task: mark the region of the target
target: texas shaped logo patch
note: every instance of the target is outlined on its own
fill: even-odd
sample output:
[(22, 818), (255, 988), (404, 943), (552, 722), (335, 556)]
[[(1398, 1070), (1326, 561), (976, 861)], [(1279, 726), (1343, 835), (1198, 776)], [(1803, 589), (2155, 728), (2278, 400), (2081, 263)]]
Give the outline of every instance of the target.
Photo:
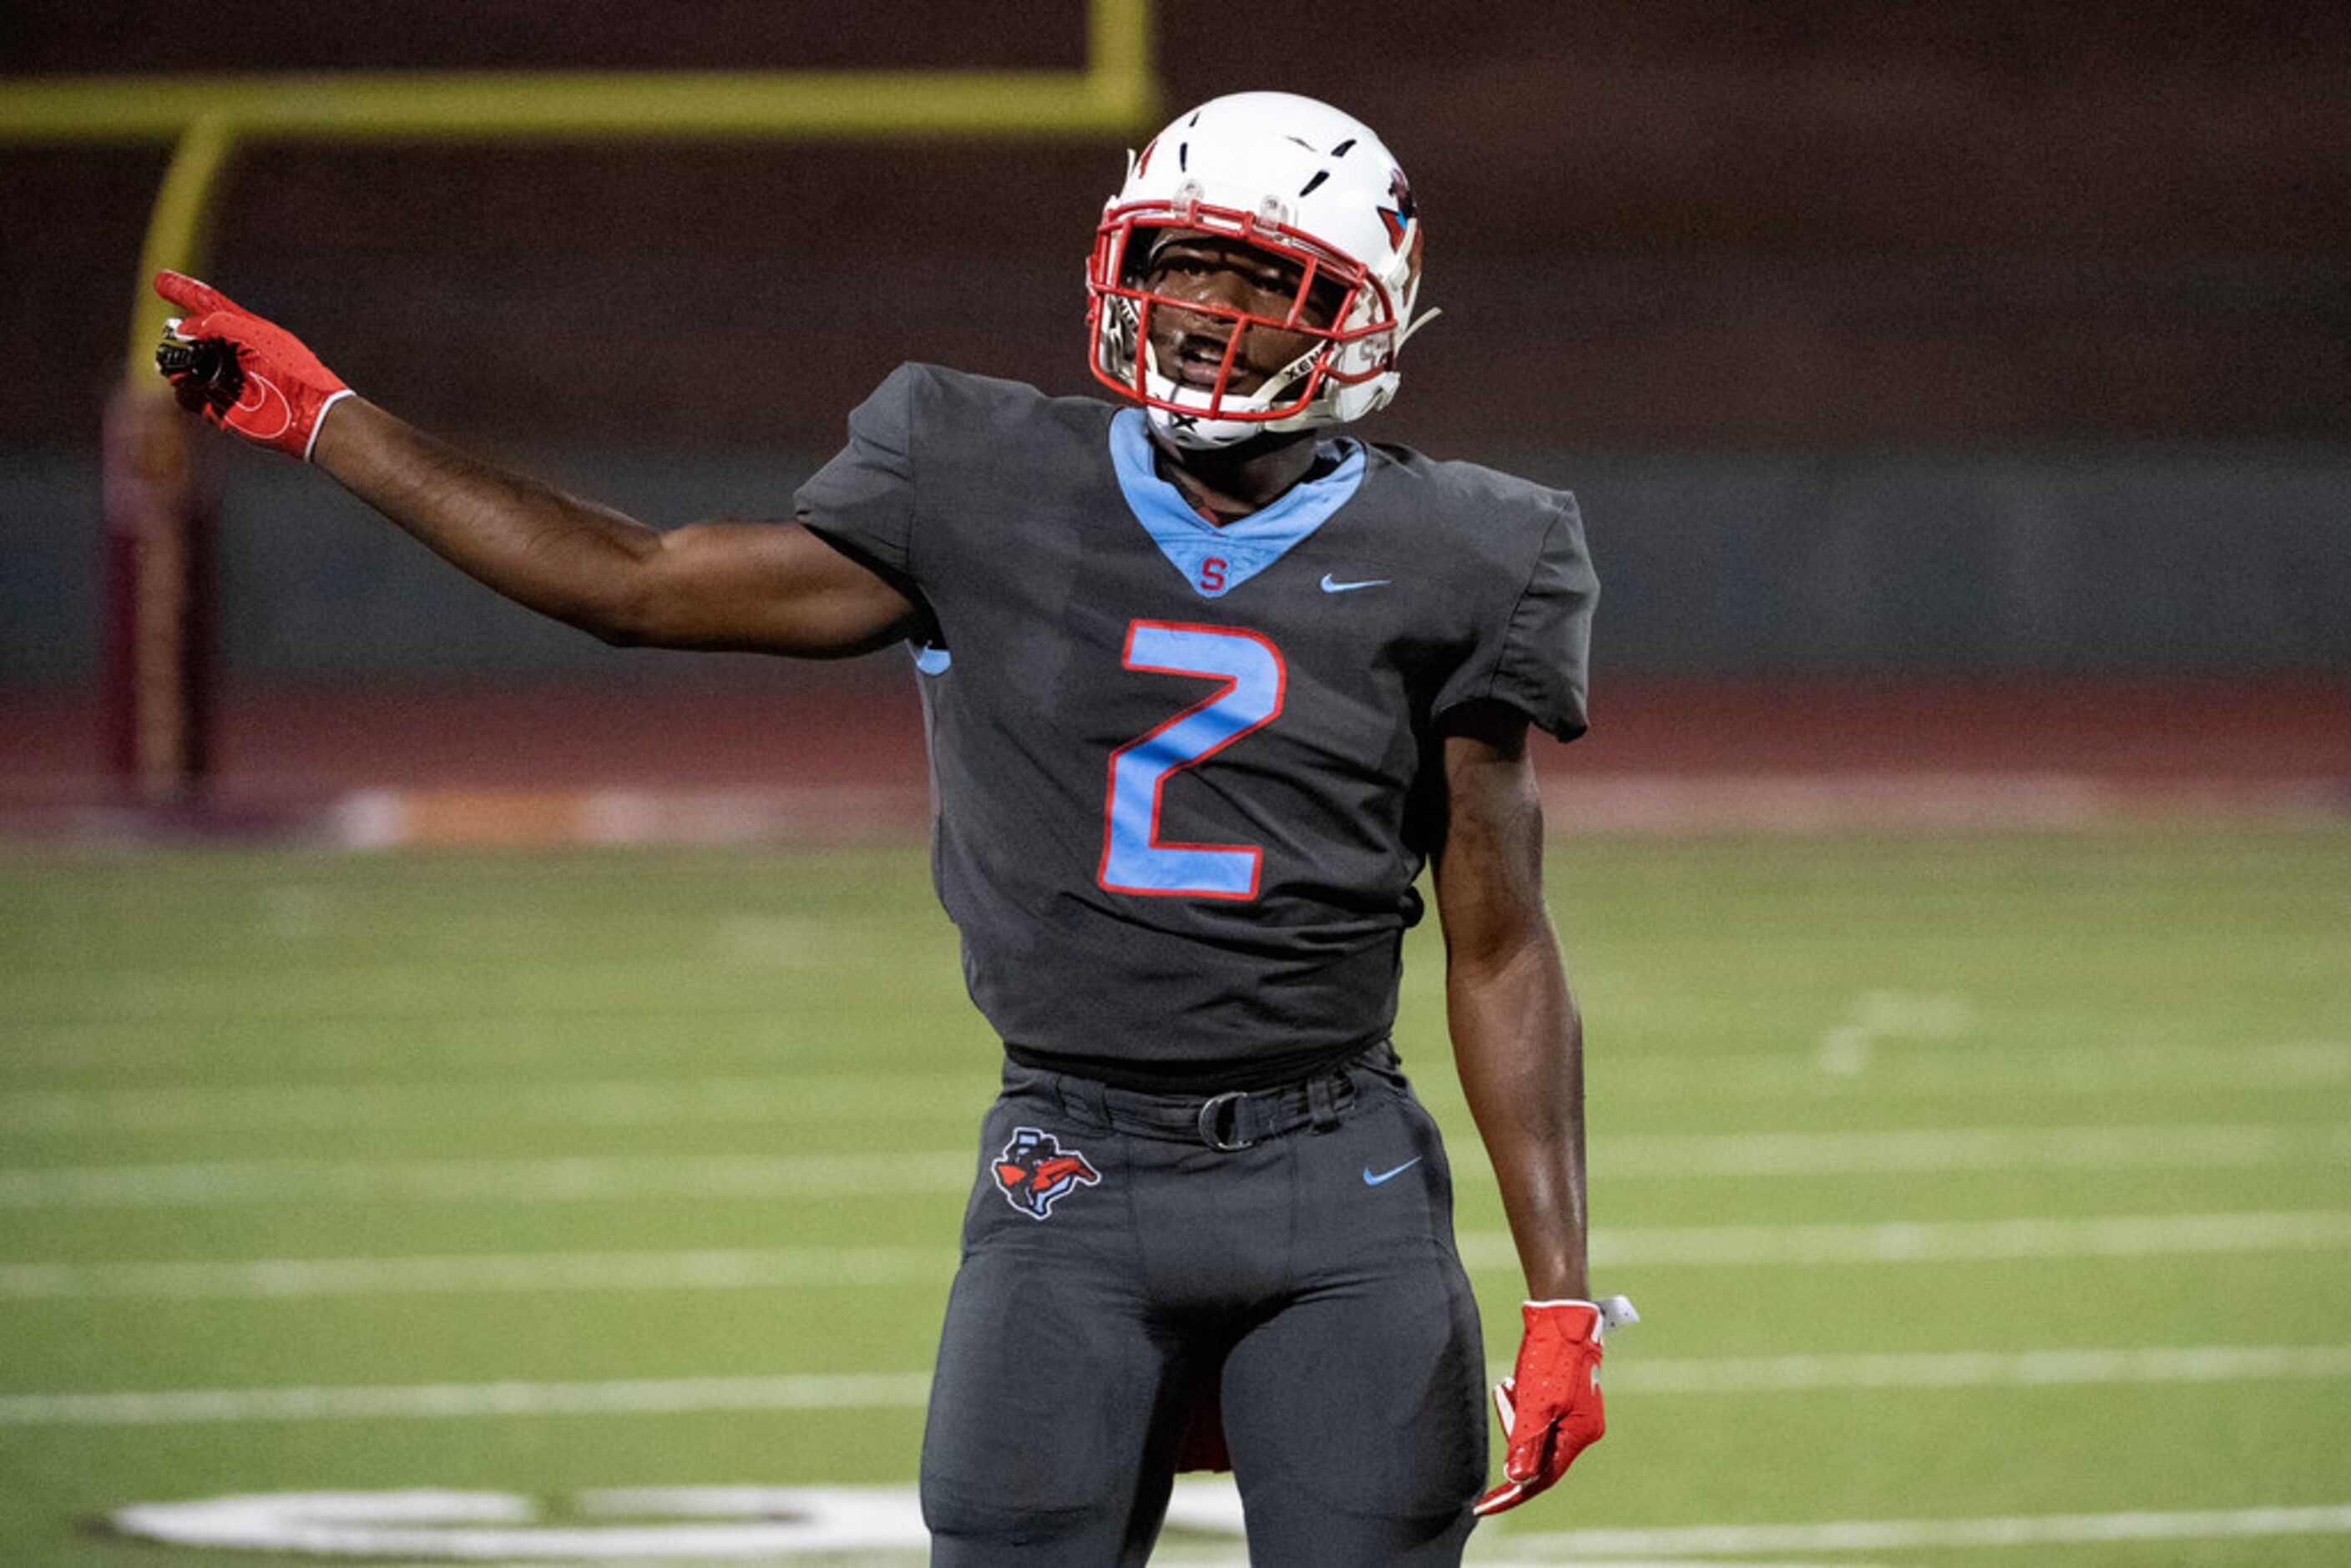
[(992, 1166), (997, 1186), (1015, 1208), (1040, 1221), (1050, 1217), (1054, 1204), (1078, 1187), (1098, 1185), (1102, 1177), (1080, 1150), (1062, 1150), (1056, 1136), (1030, 1127), (1019, 1127)]

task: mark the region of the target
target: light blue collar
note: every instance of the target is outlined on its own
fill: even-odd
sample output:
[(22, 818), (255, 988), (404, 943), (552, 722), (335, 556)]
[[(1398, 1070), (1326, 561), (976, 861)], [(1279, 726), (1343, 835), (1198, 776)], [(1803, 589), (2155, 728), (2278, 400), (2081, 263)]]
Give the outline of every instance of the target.
[(1343, 458), (1332, 472), (1299, 483), (1267, 507), (1218, 528), (1199, 516), (1174, 486), (1158, 476), (1143, 410), (1131, 408), (1119, 411), (1110, 423), (1109, 447), (1119, 483), (1130, 510), (1168, 559), (1202, 598), (1217, 599), (1271, 564), (1309, 536), (1352, 497), (1363, 480), (1366, 464), (1361, 443), (1343, 437), (1332, 444)]

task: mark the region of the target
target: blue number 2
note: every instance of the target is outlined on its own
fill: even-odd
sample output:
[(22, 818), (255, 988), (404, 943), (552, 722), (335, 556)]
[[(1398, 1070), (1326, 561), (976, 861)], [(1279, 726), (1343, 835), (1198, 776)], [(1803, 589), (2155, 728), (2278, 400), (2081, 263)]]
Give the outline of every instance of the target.
[(1257, 632), (1229, 628), (1138, 621), (1130, 625), (1123, 658), (1124, 668), (1190, 675), (1220, 682), (1220, 689), (1114, 752), (1111, 759), (1103, 852), (1097, 881), (1109, 891), (1144, 895), (1253, 899), (1258, 894), (1262, 852), (1257, 846), (1163, 843), (1159, 835), (1162, 790), (1170, 776), (1204, 760), (1280, 714), (1287, 672), (1279, 649)]

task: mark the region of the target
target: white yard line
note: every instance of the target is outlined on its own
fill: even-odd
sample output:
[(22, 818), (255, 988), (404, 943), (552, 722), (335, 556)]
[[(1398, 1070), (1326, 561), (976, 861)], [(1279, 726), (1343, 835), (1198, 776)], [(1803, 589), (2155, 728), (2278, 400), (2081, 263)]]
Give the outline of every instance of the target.
[[(917, 1408), (927, 1397), (928, 1375), (910, 1373), (573, 1382), (531, 1382), (0, 1396), (0, 1427), (98, 1427), (355, 1419), (607, 1416), (790, 1409)], [(2307, 1346), (2226, 1346), (2053, 1352), (1883, 1354), (1772, 1358), (1694, 1358), (1646, 1362), (1627, 1352), (1611, 1370), (1611, 1391), (1626, 1396), (1713, 1396), (1900, 1388), (1959, 1389), (2063, 1385), (2351, 1379), (2351, 1344)], [(1800, 1543), (1747, 1550), (1807, 1550)]]
[[(815, 1197), (960, 1192), (977, 1168), (973, 1151), (921, 1150), (830, 1155), (632, 1156), (396, 1161), (287, 1159), (114, 1166), (26, 1166), (0, 1169), (0, 1208), (38, 1209), (303, 1202), (546, 1202), (646, 1198)], [(2335, 1166), (2351, 1163), (2351, 1124), (1937, 1128), (1872, 1132), (1620, 1135), (1593, 1140), (1592, 1164), (1613, 1180), (1671, 1180), (1935, 1173)], [(1491, 1180), (1482, 1159), (1462, 1160), (1463, 1179)]]
[[(820, 1289), (945, 1281), (955, 1265), (954, 1247), (944, 1238), (935, 1244), (619, 1252), (507, 1253), (400, 1257), (0, 1264), (0, 1301), (113, 1299), (289, 1299), (474, 1293)], [(2256, 1212), (2218, 1214), (1839, 1225), (1600, 1228), (1592, 1239), (1593, 1261), (1608, 1268), (1684, 1266), (1716, 1268), (1966, 1262), (2044, 1259), (2169, 1257), (2351, 1249), (2351, 1211)], [(1514, 1267), (1516, 1253), (1506, 1232), (1470, 1230), (1458, 1238), (1464, 1261), (1473, 1269)]]
[[(323, 1019), (299, 1051), (280, 1054), (299, 1071), (382, 1067), (389, 1076), (225, 1087), (212, 1082), (92, 1088), (71, 1081), (43, 1088), (30, 1070), (47, 1061), (76, 1081), (100, 1071), (145, 1077), (183, 1062), (217, 1069), (220, 1049), (170, 1040), (128, 1044), (82, 1022), (60, 1030), (12, 1019), (11, 1088), (0, 1093), (0, 1132), (26, 1133), (114, 1129), (401, 1124), (455, 1112), (478, 1119), (551, 1124), (673, 1124), (765, 1119), (877, 1082), (877, 1075), (824, 1061), (799, 1073), (778, 1069), (796, 1053), (770, 1040), (727, 1052), (689, 1051), (647, 1040), (468, 1038), (459, 1049), (407, 1040), (373, 1048), (337, 1040), (352, 1026)], [(1755, 1102), (1786, 1100), (1980, 1098), (2022, 1089), (2054, 1094), (2209, 1088), (2256, 1093), (2351, 1084), (2351, 1040), (2313, 1039), (2256, 1044), (2136, 1043), (2047, 1049), (1875, 1039), (1864, 1070), (1856, 1078), (1823, 1070), (1815, 1056), (1746, 1053), (1601, 1060), (1591, 1069), (1612, 1102)], [(977, 1061), (973, 1069), (879, 1074), (885, 1093), (897, 1082), (922, 1095), (985, 1092), (992, 1070)], [(560, 1073), (596, 1065), (655, 1064), (662, 1076), (543, 1080), (481, 1076), (486, 1068), (544, 1066)], [(419, 1078), (436, 1063), (460, 1070), (471, 1082)], [(1442, 1061), (1415, 1061), (1416, 1071), (1438, 1071)]]
[[(1591, 1250), (1594, 1265), (1614, 1267), (1684, 1265), (1704, 1267), (1990, 1261), (2042, 1259), (2169, 1257), (2254, 1252), (2329, 1251), (2351, 1249), (2351, 1211), (2319, 1210), (2000, 1220), (1729, 1227), (1665, 1227), (1594, 1232)], [(1465, 1262), (1473, 1267), (1499, 1267), (1517, 1261), (1507, 1234), (1472, 1232), (1459, 1239)]]
[(1627, 1351), (1608, 1370), (1609, 1391), (1625, 1396), (1715, 1395), (1870, 1389), (1957, 1389), (2003, 1386), (2351, 1379), (2351, 1344), (2306, 1346), (2212, 1346), (2126, 1350), (2098, 1349), (2016, 1352), (1890, 1353), (1747, 1358), (1690, 1358), (1648, 1362)]
[[(385, 1560), (542, 1562), (773, 1561), (799, 1557), (896, 1563), (919, 1561), (928, 1542), (913, 1487), (735, 1487), (632, 1489), (575, 1493), (568, 1523), (549, 1523), (541, 1499), (516, 1494), (449, 1490), (256, 1494), (135, 1505), (110, 1517), (113, 1530), (131, 1538), (182, 1545)], [(2351, 1505), (2226, 1510), (1600, 1530), (1516, 1534), (1481, 1531), (1471, 1542), (1468, 1559), (1492, 1568), (1531, 1568), (1538, 1563), (1604, 1561), (1623, 1568), (1672, 1568), (1735, 1556), (1757, 1568), (1802, 1568), (1820, 1557), (1756, 1559), (1752, 1553), (1798, 1550), (1850, 1563), (1853, 1552), (2303, 1537), (2351, 1533)], [(1180, 1478), (1167, 1511), (1170, 1526), (1188, 1535), (1162, 1554), (1177, 1563), (1228, 1564), (1243, 1531), (1242, 1507), (1228, 1478)]]
[(2312, 1039), (2259, 1043), (2118, 1043), (2095, 1047), (2034, 1048), (1888, 1038), (1874, 1033), (1856, 1068), (1850, 1040), (1842, 1056), (1832, 1050), (1799, 1060), (1778, 1054), (1736, 1053), (1596, 1061), (1589, 1070), (1612, 1101), (1686, 1103), (1847, 1100), (1980, 1099), (2023, 1091), (2049, 1095), (2213, 1090), (2242, 1094), (2303, 1091), (2351, 1083), (2351, 1040)]
[(2351, 1505), (2225, 1511), (2024, 1516), (1968, 1519), (1844, 1521), (1812, 1524), (1579, 1531), (1509, 1538), (1511, 1551), (1558, 1552), (1570, 1561), (1747, 1554), (1760, 1552), (1829, 1552), (2003, 1547), (2042, 1544), (2268, 1538), (2351, 1533)]
[(2307, 1124), (1946, 1128), (1819, 1133), (1814, 1132), (1624, 1135), (1593, 1140), (1592, 1166), (1613, 1179), (1881, 1175), (1902, 1173), (2126, 1170), (2147, 1168), (2210, 1168), (2351, 1163), (2351, 1124)]
[(531, 1382), (0, 1396), (0, 1427), (98, 1427), (381, 1418), (465, 1418), (558, 1416), (624, 1416), (752, 1410), (920, 1407), (927, 1399), (927, 1373), (566, 1382)]
[(943, 1072), (720, 1075), (522, 1083), (364, 1082), (360, 1082), (15, 1092), (0, 1094), (0, 1133), (18, 1135), (139, 1132), (296, 1131), (512, 1126), (580, 1127), (761, 1124), (869, 1113), (883, 1104), (897, 1117), (909, 1113), (974, 1119), (994, 1090), (985, 1074)]
[(812, 1247), (775, 1249), (515, 1254), (81, 1264), (0, 1263), (0, 1301), (98, 1299), (296, 1299), (421, 1295), (664, 1291), (833, 1289), (946, 1281), (956, 1260), (951, 1238), (932, 1246)]
[(133, 1207), (319, 1202), (534, 1203), (689, 1198), (836, 1199), (847, 1197), (951, 1193), (967, 1186), (978, 1167), (977, 1151), (721, 1156), (620, 1156), (402, 1161), (270, 1160), (121, 1166), (0, 1169), (0, 1208)]

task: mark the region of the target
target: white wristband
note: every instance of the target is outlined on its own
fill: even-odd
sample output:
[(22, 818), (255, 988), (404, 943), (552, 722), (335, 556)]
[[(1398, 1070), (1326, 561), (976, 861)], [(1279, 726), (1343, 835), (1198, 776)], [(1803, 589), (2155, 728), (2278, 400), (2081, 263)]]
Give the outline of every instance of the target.
[(354, 395), (352, 390), (347, 387), (331, 393), (321, 404), (302, 455), (303, 462), (309, 463), (327, 413), (339, 401)]
[(1600, 1324), (1604, 1329), (1623, 1327), (1640, 1321), (1639, 1314), (1628, 1298), (1623, 1295), (1615, 1295), (1597, 1301), (1571, 1299), (1541, 1301), (1530, 1301), (1523, 1304), (1531, 1308), (1540, 1308), (1573, 1305), (1593, 1307), (1599, 1315)]

